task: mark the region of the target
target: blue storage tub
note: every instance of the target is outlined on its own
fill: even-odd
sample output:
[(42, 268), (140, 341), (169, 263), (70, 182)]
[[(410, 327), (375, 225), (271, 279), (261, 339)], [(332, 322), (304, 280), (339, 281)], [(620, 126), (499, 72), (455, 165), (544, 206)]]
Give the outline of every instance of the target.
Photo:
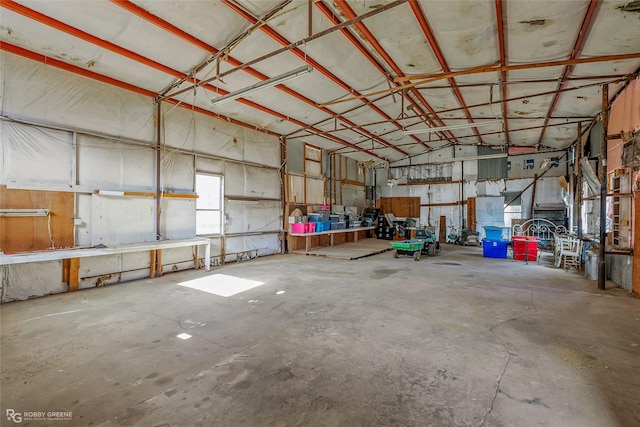
[(321, 214), (317, 213), (311, 213), (307, 216), (309, 217), (309, 222), (317, 222), (321, 220)]
[(316, 223), (316, 232), (327, 231), (329, 231), (331, 222), (327, 221), (320, 221)]
[(491, 241), (501, 241), (502, 239), (503, 228), (502, 227), (490, 226), (484, 226), (484, 228), (486, 236), (486, 240)]
[(491, 258), (507, 258), (507, 251), (508, 241), (490, 241), (485, 239), (483, 242), (483, 256)]

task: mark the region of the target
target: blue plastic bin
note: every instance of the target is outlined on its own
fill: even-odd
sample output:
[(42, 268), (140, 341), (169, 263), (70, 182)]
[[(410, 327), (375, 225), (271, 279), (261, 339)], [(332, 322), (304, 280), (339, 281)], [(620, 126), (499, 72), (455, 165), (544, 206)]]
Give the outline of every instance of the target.
[(308, 215), (309, 217), (309, 222), (317, 222), (321, 220), (321, 214), (317, 213), (312, 213)]
[(330, 230), (330, 226), (331, 222), (327, 221), (320, 221), (316, 223), (316, 232), (325, 231), (326, 231)]
[(503, 228), (494, 226), (484, 226), (484, 228), (486, 236), (486, 240), (491, 241), (500, 241), (502, 240), (502, 236)]
[(483, 256), (491, 258), (507, 258), (507, 251), (508, 241), (490, 241), (485, 239), (483, 242)]

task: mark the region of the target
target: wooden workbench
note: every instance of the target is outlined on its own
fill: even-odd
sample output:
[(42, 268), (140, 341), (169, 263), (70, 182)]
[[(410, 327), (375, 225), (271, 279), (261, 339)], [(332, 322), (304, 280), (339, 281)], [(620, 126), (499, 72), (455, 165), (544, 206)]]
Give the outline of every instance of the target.
[(376, 230), (374, 226), (365, 227), (351, 228), (336, 230), (331, 230), (309, 233), (289, 233), (289, 245), (288, 249), (291, 251), (295, 250), (304, 249), (308, 252), (312, 247), (325, 246), (332, 246), (347, 242), (356, 242), (361, 238), (366, 238), (369, 231)]
[(9, 254), (0, 254), (0, 265), (6, 265), (48, 261), (63, 260), (62, 281), (69, 283), (69, 291), (74, 291), (78, 289), (80, 258), (111, 255), (146, 251), (150, 251), (150, 277), (162, 276), (162, 249), (185, 247), (195, 247), (194, 261), (196, 268), (200, 268), (198, 252), (199, 246), (204, 246), (205, 251), (204, 260), (205, 271), (210, 271), (210, 240), (206, 238), (195, 237), (186, 239), (166, 240), (131, 244), (117, 245), (99, 248), (85, 248), (67, 249)]

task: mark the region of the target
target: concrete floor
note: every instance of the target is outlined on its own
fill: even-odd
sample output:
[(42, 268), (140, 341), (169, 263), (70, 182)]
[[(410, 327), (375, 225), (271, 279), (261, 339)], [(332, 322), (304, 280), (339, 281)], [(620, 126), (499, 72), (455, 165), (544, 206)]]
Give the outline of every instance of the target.
[[(546, 257), (541, 265), (481, 257), (481, 248), (445, 245), (441, 255), (416, 262), (407, 256), (395, 260), (389, 252), (351, 262), (298, 255), (273, 256), (217, 268), (211, 272), (195, 271), (168, 274), (159, 279), (133, 282), (3, 305), (1, 309), (1, 405), (3, 425), (14, 425), (5, 418), (6, 408), (21, 412), (72, 411), (72, 421), (23, 421), (20, 425), (187, 426), (640, 426), (640, 301), (617, 287), (601, 292), (580, 273), (551, 268)], [(227, 298), (179, 285), (198, 278), (203, 289), (220, 284), (221, 274), (265, 282), (261, 285)], [(176, 337), (183, 332), (193, 336), (185, 340)]]

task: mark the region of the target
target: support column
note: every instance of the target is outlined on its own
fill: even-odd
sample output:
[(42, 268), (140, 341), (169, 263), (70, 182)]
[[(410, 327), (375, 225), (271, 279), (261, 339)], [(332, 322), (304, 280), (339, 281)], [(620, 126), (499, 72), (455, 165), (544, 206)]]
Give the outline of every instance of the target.
[(634, 192), (634, 211), (635, 211), (633, 227), (634, 244), (632, 274), (632, 292), (639, 296), (640, 296), (640, 192)]
[(577, 235), (579, 239), (582, 239), (583, 232), (582, 227), (582, 173), (581, 160), (583, 156), (582, 128), (580, 121), (578, 124), (577, 157), (574, 167), (577, 172), (576, 181), (576, 187), (575, 198), (576, 202), (574, 206), (578, 208), (574, 210), (574, 217), (577, 215), (576, 225), (577, 223)]
[(606, 273), (605, 252), (606, 230), (606, 206), (607, 184), (607, 175), (606, 164), (607, 158), (608, 110), (609, 106), (608, 97), (608, 84), (604, 83), (602, 87), (602, 127), (601, 150), (600, 156), (598, 162), (598, 171), (601, 185), (600, 200), (600, 219), (599, 242), (598, 273), (598, 289), (605, 290), (606, 286)]
[(162, 115), (161, 100), (157, 100), (156, 132), (156, 221), (155, 225), (156, 241), (160, 240), (160, 226), (161, 204), (161, 181), (160, 183), (161, 175), (161, 141), (162, 119)]
[(289, 181), (286, 173), (287, 159), (287, 148), (286, 146), (287, 140), (284, 135), (280, 140), (280, 153), (281, 157), (280, 164), (282, 165), (280, 169), (281, 191), (281, 197), (282, 201), (281, 205), (282, 213), (282, 217), (281, 226), (284, 233), (281, 233), (280, 248), (280, 253), (284, 254), (288, 252), (288, 233), (289, 229), (288, 218), (289, 217), (288, 190)]

